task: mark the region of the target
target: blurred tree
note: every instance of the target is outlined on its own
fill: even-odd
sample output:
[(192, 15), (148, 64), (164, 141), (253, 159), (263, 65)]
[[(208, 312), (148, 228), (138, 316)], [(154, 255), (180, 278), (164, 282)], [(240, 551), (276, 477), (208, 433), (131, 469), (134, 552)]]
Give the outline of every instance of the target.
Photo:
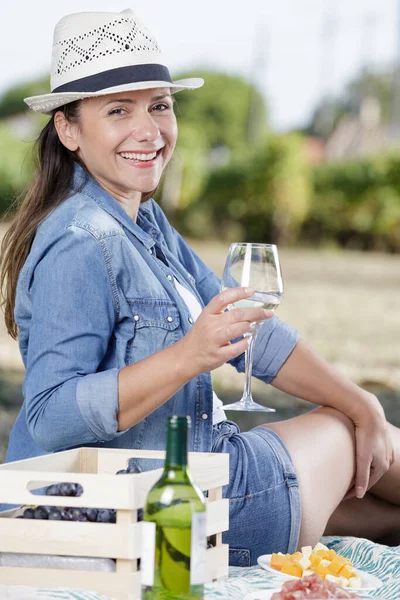
[(234, 157), (228, 164), (215, 169), (210, 173), (203, 192), (196, 203), (192, 204), (180, 214), (180, 221), (183, 231), (189, 235), (206, 238), (216, 237), (220, 239), (255, 240), (262, 242), (272, 241), (282, 244), (291, 244), (295, 242), (297, 234), (308, 213), (312, 193), (310, 175), (303, 148), (303, 140), (299, 135), (292, 134), (281, 136), (267, 135), (260, 145)]
[(378, 100), (381, 110), (382, 120), (387, 122), (391, 118), (393, 87), (393, 80), (394, 76), (392, 71), (372, 71), (368, 69), (363, 69), (360, 74), (347, 85), (339, 98), (324, 98), (317, 106), (312, 115), (310, 122), (302, 131), (306, 134), (324, 137), (328, 137), (332, 132), (339, 119), (344, 115), (349, 114), (358, 114), (362, 101), (368, 96), (372, 96)]
[[(196, 92), (176, 95), (176, 112), (178, 120), (200, 128), (205, 136), (209, 148), (227, 147), (232, 152), (239, 149), (248, 144), (264, 139), (267, 128), (267, 109), (263, 98), (255, 86), (247, 82), (243, 78), (215, 72), (199, 72), (191, 73), (190, 77), (204, 77), (205, 85)], [(188, 77), (183, 75), (178, 78)]]
[(5, 118), (22, 112), (28, 110), (28, 106), (24, 103), (23, 98), (40, 94), (49, 93), (50, 87), (49, 76), (47, 75), (34, 80), (13, 86), (6, 91), (0, 99), (0, 118)]
[(0, 214), (6, 212), (14, 199), (21, 191), (28, 182), (32, 176), (34, 168), (31, 150), (31, 144), (24, 143), (13, 135), (5, 122), (0, 123)]

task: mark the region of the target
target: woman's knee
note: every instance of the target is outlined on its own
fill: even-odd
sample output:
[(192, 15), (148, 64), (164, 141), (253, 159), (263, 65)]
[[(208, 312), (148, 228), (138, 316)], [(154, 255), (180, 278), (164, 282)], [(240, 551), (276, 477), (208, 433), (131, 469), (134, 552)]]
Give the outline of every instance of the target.
[(299, 483), (302, 511), (301, 541), (312, 540), (321, 536), (331, 515), (342, 500), (346, 493), (353, 483), (355, 471), (355, 437), (354, 426), (351, 420), (345, 415), (330, 407), (320, 407), (298, 417), (285, 421), (268, 424), (267, 426), (277, 432), (284, 442), (291, 456)]

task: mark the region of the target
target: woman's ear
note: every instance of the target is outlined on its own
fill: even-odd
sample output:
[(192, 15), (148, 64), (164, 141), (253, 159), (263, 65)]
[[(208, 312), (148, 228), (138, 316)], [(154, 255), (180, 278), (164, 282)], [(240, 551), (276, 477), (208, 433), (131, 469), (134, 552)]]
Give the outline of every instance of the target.
[(77, 151), (79, 149), (78, 136), (78, 124), (71, 122), (67, 119), (62, 111), (57, 111), (54, 117), (54, 124), (60, 140), (63, 145), (69, 150), (73, 152)]

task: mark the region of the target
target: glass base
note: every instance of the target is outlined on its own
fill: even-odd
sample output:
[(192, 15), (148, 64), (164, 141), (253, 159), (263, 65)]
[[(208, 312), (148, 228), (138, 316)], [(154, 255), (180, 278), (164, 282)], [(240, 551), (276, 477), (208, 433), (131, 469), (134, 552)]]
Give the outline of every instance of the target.
[(264, 406), (259, 404), (255, 402), (251, 399), (243, 399), (234, 403), (222, 406), (223, 410), (228, 411), (238, 411), (259, 412), (276, 412), (275, 409)]

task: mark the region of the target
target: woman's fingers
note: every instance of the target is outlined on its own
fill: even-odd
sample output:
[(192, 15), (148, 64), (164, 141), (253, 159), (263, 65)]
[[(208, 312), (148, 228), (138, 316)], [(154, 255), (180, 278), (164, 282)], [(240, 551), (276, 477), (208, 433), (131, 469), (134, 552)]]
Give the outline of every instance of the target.
[(366, 459), (362, 457), (357, 457), (357, 468), (355, 482), (355, 494), (357, 498), (362, 498), (365, 494), (369, 486), (371, 461)]
[(376, 436), (371, 432), (361, 429), (356, 429), (356, 440), (357, 468), (355, 482), (355, 493), (358, 498), (362, 498), (368, 490), (376, 484), (376, 483), (391, 466), (393, 458), (393, 449), (391, 445), (382, 435)]
[(212, 370), (241, 354), (248, 348), (248, 341), (247, 337), (240, 339), (234, 343), (230, 343), (251, 331), (251, 324), (265, 320), (273, 316), (273, 312), (259, 307), (254, 308), (245, 306), (226, 311), (227, 306), (231, 307), (241, 300), (245, 300), (253, 295), (256, 290), (249, 288), (231, 288), (225, 290), (213, 298), (203, 310), (194, 325), (181, 341), (180, 345), (183, 349), (187, 364), (191, 364), (190, 371), (194, 376), (199, 373)]
[(229, 305), (242, 300), (246, 299), (254, 295), (255, 291), (253, 288), (238, 287), (236, 288), (228, 288), (216, 295), (207, 305), (204, 310), (215, 314), (223, 312)]

